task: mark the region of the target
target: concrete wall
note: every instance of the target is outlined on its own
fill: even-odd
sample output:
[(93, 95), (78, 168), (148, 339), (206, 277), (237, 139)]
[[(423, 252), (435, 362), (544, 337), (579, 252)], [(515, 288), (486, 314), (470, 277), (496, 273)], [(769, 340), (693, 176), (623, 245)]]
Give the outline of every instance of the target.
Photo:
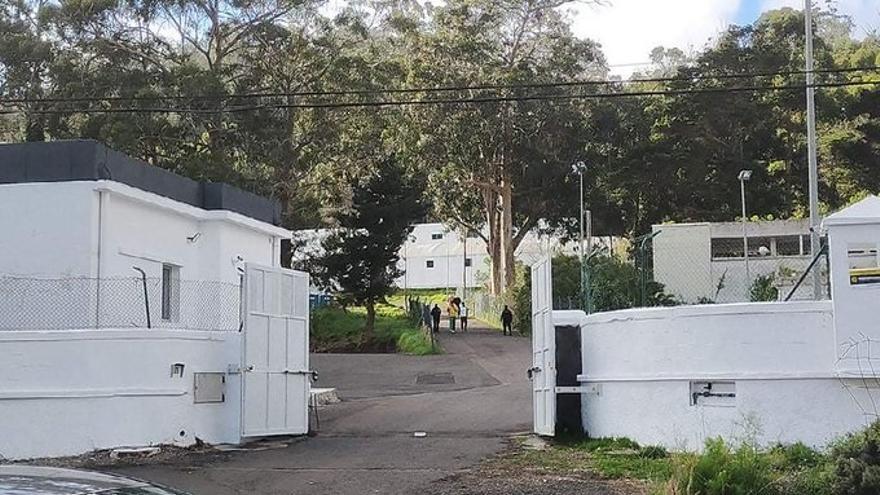
[[(150, 276), (160, 277), (162, 262), (179, 265), (182, 279), (238, 282), (234, 258), (240, 256), (245, 261), (274, 265), (278, 264), (280, 239), (290, 234), (286, 230), (228, 211), (208, 211), (111, 181), (87, 181), (81, 182), (28, 183), (0, 185), (0, 226), (4, 233), (0, 241), (0, 275), (52, 278), (71, 277), (134, 277), (133, 265), (141, 266)], [(187, 239), (198, 234), (194, 240)]]
[(711, 245), (710, 224), (669, 225), (653, 226), (653, 233), (659, 232), (653, 240), (653, 271), (655, 280), (664, 284), (666, 292), (674, 295), (688, 302), (695, 302), (704, 297), (710, 298), (715, 294), (711, 263)]
[(0, 236), (0, 275), (12, 275), (46, 277), (72, 277), (95, 276), (93, 263), (96, 235), (93, 229), (93, 217), (97, 212), (96, 195), (87, 194), (92, 183), (61, 183), (51, 184), (0, 184), (0, 228), (4, 234)]
[(880, 223), (864, 223), (829, 225), (829, 239), (833, 298), (835, 315), (835, 356), (839, 358), (835, 368), (844, 376), (861, 376), (867, 373), (874, 379), (880, 367), (880, 330), (877, 324), (876, 312), (877, 304), (880, 299), (880, 283), (875, 283), (855, 285), (850, 282), (850, 268), (874, 268), (880, 266), (880, 260), (856, 256), (850, 256), (849, 251), (857, 249), (877, 252), (880, 248)]
[[(749, 302), (752, 282), (757, 276), (775, 274), (775, 285), (779, 290), (781, 299), (791, 290), (800, 274), (806, 269), (812, 258), (808, 256), (749, 256), (749, 277), (746, 274), (744, 258), (712, 258), (712, 238), (741, 238), (742, 224), (732, 222), (658, 225), (653, 226), (653, 233), (661, 232), (653, 239), (653, 278), (664, 285), (666, 292), (674, 295), (688, 303), (695, 303), (704, 298), (718, 303)], [(803, 221), (770, 221), (766, 222), (749, 222), (748, 227), (749, 238), (791, 236), (808, 234), (808, 225)], [(807, 279), (794, 295), (793, 300), (812, 299), (811, 279)]]
[[(582, 319), (583, 373), (578, 379), (590, 390), (582, 396), (584, 426), (591, 436), (626, 436), (644, 444), (657, 444), (676, 449), (699, 449), (707, 438), (720, 435), (731, 440), (750, 438), (762, 444), (801, 441), (819, 447), (842, 433), (862, 427), (871, 411), (871, 396), (880, 401), (878, 390), (842, 380), (835, 375), (834, 330), (831, 302), (754, 303), (629, 310), (595, 314)], [(693, 402), (691, 386), (694, 382), (733, 382), (736, 398)]]
[[(201, 329), (237, 329), (239, 269), (245, 261), (275, 266), (279, 263), (280, 241), (289, 231), (228, 211), (209, 211), (111, 181), (0, 184), (0, 227), (6, 234), (1, 238), (0, 280), (0, 329), (50, 329), (124, 326), (146, 326), (142, 288), (136, 280), (139, 275), (132, 267), (142, 268), (150, 279), (147, 290), (151, 304), (152, 323)], [(176, 266), (179, 281), (179, 317), (170, 322), (160, 321), (162, 264)]]
[[(79, 331), (0, 332), (0, 346), (4, 358), (0, 362), (0, 374), (3, 378), (0, 399), (0, 458), (14, 459), (77, 454), (95, 449), (165, 443), (189, 445), (197, 438), (210, 443), (235, 443), (239, 441), (240, 389), (239, 375), (227, 375), (225, 402), (217, 404), (193, 404), (193, 372), (225, 372), (228, 365), (240, 363), (240, 334), (236, 332), (201, 332), (178, 330), (103, 329)], [(172, 363), (185, 363), (184, 377), (171, 377)]]

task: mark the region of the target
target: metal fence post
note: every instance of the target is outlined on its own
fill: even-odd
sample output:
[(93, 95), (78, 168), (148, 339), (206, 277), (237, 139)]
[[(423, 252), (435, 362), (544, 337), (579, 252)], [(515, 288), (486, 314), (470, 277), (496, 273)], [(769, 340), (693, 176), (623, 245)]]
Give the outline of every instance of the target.
[(151, 319), (149, 301), (148, 291), (147, 284), (147, 277), (145, 271), (138, 267), (133, 267), (133, 269), (141, 274), (144, 295), (144, 299), (146, 315), (147, 329), (151, 328)]

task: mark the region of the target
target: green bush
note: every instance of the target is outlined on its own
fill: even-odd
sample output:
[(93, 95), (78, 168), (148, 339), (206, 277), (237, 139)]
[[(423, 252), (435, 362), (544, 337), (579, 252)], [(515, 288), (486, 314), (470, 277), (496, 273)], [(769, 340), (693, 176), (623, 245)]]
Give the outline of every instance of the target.
[(676, 463), (673, 472), (673, 477), (670, 484), (671, 492), (677, 495), (778, 495), (780, 491), (775, 483), (777, 476), (768, 456), (764, 455), (756, 448), (750, 445), (743, 445), (736, 449), (731, 449), (721, 438), (707, 441), (703, 454), (692, 456), (681, 456)]
[(776, 275), (772, 274), (756, 276), (750, 288), (750, 301), (755, 302), (778, 301), (779, 291), (774, 285)]
[[(639, 272), (634, 265), (622, 260), (615, 256), (599, 255), (592, 258), (589, 263), (592, 306), (594, 312), (618, 310), (641, 306), (641, 286)], [(558, 256), (553, 259), (553, 299), (579, 301), (580, 293), (580, 259), (575, 256)], [(646, 292), (645, 303), (649, 306), (665, 306), (677, 304), (676, 300), (664, 291), (664, 285), (649, 279), (645, 285)]]
[(833, 493), (839, 495), (870, 495), (880, 494), (880, 421), (877, 421), (861, 432), (850, 434), (837, 441), (831, 448), (831, 460), (833, 464), (834, 473)]

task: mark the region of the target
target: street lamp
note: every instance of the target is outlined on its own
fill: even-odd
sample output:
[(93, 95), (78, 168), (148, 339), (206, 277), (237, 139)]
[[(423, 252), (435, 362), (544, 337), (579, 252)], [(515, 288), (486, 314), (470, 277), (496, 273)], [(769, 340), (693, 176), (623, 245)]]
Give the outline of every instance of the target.
[(588, 315), (591, 311), (591, 306), (588, 294), (589, 288), (589, 276), (587, 264), (587, 255), (584, 243), (585, 239), (585, 219), (584, 196), (584, 174), (588, 166), (582, 161), (578, 161), (572, 165), (572, 172), (579, 176), (579, 196), (580, 200), (579, 233), (579, 247), (581, 271), (580, 282), (580, 291), (581, 307)]
[(738, 178), (741, 184), (741, 195), (742, 217), (742, 230), (744, 254), (745, 271), (747, 286), (751, 283), (749, 267), (749, 257), (747, 231), (747, 215), (745, 189), (745, 182), (750, 180), (752, 174), (752, 170), (741, 170), (738, 175)]

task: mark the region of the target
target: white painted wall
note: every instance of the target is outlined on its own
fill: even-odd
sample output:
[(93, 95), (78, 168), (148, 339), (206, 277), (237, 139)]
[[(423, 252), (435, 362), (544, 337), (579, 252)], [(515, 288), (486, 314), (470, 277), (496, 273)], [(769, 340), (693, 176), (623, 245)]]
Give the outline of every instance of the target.
[[(198, 438), (209, 443), (234, 443), (240, 440), (241, 389), (239, 374), (227, 374), (226, 401), (221, 404), (193, 404), (193, 372), (224, 372), (241, 364), (241, 334), (236, 331), (217, 331), (230, 319), (238, 330), (240, 300), (238, 267), (245, 262), (278, 266), (280, 239), (291, 234), (286, 230), (228, 211), (208, 211), (111, 181), (0, 185), (0, 277), (0, 331), (0, 373), (0, 458), (14, 459), (77, 454), (94, 449), (164, 443), (191, 444)], [(160, 323), (159, 287), (151, 280), (149, 287), (154, 329), (108, 327), (107, 318), (133, 302), (123, 297), (129, 291), (138, 292), (133, 265), (159, 279), (163, 262), (177, 266), (181, 281), (194, 281), (196, 292), (186, 293), (186, 286), (181, 286), (180, 319)], [(122, 321), (120, 326), (144, 326), (139, 307), (136, 319)], [(184, 363), (184, 377), (171, 377), (171, 364)], [(197, 317), (200, 331), (185, 330)], [(110, 282), (123, 276), (127, 285), (123, 287)]]
[[(820, 447), (838, 435), (864, 426), (871, 401), (863, 387), (843, 381), (835, 374), (834, 334), (831, 301), (812, 302), (731, 304), (626, 310), (592, 315), (582, 318), (583, 373), (579, 380), (592, 391), (582, 395), (584, 427), (593, 437), (626, 436), (644, 444), (656, 444), (675, 449), (691, 450), (700, 449), (706, 439), (720, 435), (730, 440), (751, 438), (762, 444), (800, 441)], [(733, 407), (691, 404), (690, 381), (734, 381), (737, 388)], [(874, 400), (880, 400), (880, 390), (871, 389)]]
[[(95, 449), (166, 443), (189, 445), (197, 438), (210, 443), (235, 443), (239, 441), (240, 387), (239, 375), (227, 375), (226, 402), (219, 404), (193, 404), (193, 372), (225, 372), (228, 365), (240, 363), (240, 334), (236, 332), (203, 332), (179, 330), (102, 329), (88, 330), (0, 332), (0, 347), (4, 358), (0, 362), (0, 418), (0, 458), (13, 459), (77, 454)], [(185, 363), (184, 377), (171, 377), (171, 365)]]
[[(653, 278), (664, 285), (666, 292), (672, 294), (689, 303), (694, 303), (703, 298), (720, 303), (749, 302), (752, 282), (756, 276), (777, 274), (775, 285), (780, 291), (781, 299), (790, 291), (799, 275), (804, 271), (811, 261), (811, 256), (750, 256), (749, 261), (749, 275), (747, 277), (744, 258), (712, 258), (712, 238), (741, 238), (742, 225), (736, 222), (668, 224), (653, 226), (652, 232), (659, 233), (653, 240)], [(808, 234), (808, 225), (804, 220), (749, 222), (748, 232), (749, 238), (800, 235)], [(793, 300), (812, 299), (811, 280), (806, 280), (794, 295)]]
[(658, 233), (653, 240), (653, 271), (655, 280), (665, 285), (665, 291), (689, 302), (695, 302), (702, 297), (711, 297), (715, 294), (711, 262), (710, 224), (704, 224), (658, 225), (653, 227), (653, 233)]
[(92, 218), (97, 212), (96, 198), (87, 192), (94, 188), (94, 183), (71, 182), (50, 184), (0, 184), (0, 227), (3, 233), (0, 238), (0, 274), (45, 277), (72, 277), (95, 276), (93, 264), (95, 237)]
[(872, 196), (827, 218), (823, 225), (828, 230), (832, 284), (832, 294), (835, 316), (835, 355), (838, 359), (836, 369), (841, 375), (860, 377), (868, 374), (873, 381), (880, 369), (880, 333), (875, 312), (880, 298), (880, 283), (857, 285), (850, 284), (850, 268), (880, 268), (880, 258), (850, 257), (849, 252), (861, 247), (880, 253), (880, 198)]
[[(132, 264), (139, 264), (151, 276), (159, 276), (162, 261), (181, 266), (181, 278), (193, 280), (217, 280), (237, 283), (237, 274), (231, 258), (239, 255), (246, 261), (278, 265), (280, 239), (291, 235), (287, 230), (228, 211), (207, 211), (113, 181), (83, 181), (79, 182), (0, 184), (0, 226), (5, 234), (0, 239), (0, 248), (4, 254), (0, 259), (0, 275), (10, 275), (49, 278), (70, 277), (129, 277), (133, 275)], [(186, 239), (197, 233), (202, 233), (194, 243)]]
[[(214, 328), (210, 320), (217, 320), (216, 328), (235, 329), (238, 310), (236, 287), (240, 284), (238, 268), (244, 261), (274, 266), (279, 264), (280, 240), (290, 235), (289, 231), (229, 211), (208, 211), (112, 181), (0, 184), (0, 230), (6, 233), (0, 240), (0, 278), (0, 308), (0, 328), (51, 329), (63, 328), (66, 319), (71, 329), (101, 326), (146, 326), (146, 319), (140, 307), (142, 288), (137, 284), (135, 266), (145, 271), (152, 280), (148, 284), (152, 321), (155, 325), (178, 326), (189, 328)], [(180, 318), (170, 322), (160, 321), (162, 263), (174, 265), (180, 272)], [(9, 277), (57, 280), (10, 280)]]

